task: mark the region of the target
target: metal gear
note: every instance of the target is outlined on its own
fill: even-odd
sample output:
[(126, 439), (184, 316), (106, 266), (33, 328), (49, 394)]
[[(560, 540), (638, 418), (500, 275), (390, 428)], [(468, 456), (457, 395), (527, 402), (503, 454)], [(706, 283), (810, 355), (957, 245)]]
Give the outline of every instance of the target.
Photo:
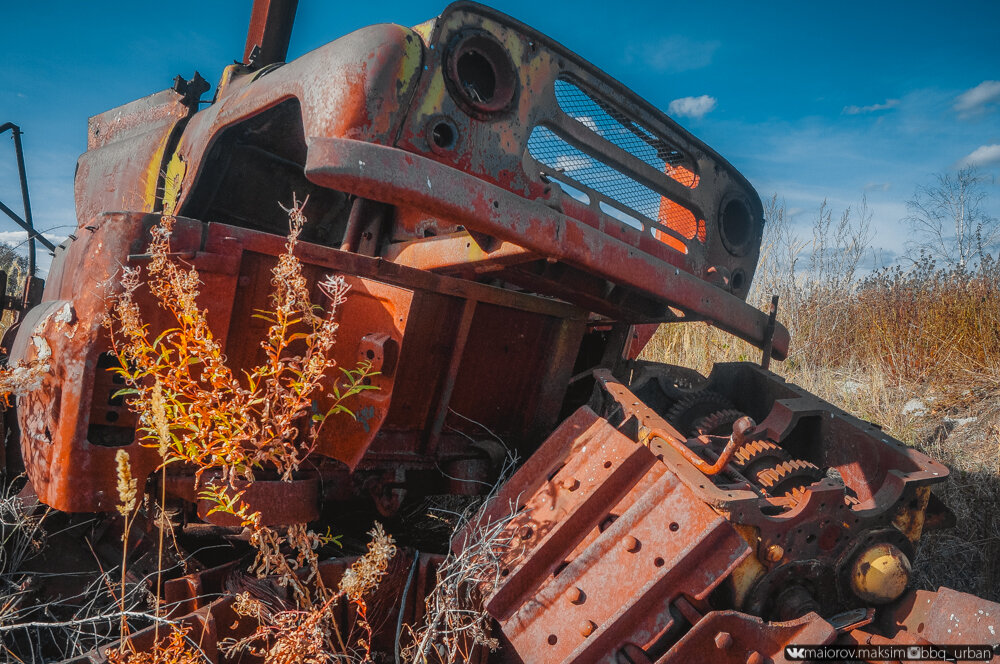
[(733, 404), (729, 399), (718, 393), (708, 390), (703, 390), (689, 395), (676, 402), (665, 414), (665, 418), (684, 435), (691, 436), (699, 435), (694, 431), (693, 425), (696, 421), (719, 411), (733, 409)]
[(753, 479), (758, 471), (770, 466), (774, 466), (791, 459), (787, 452), (777, 444), (766, 440), (749, 441), (736, 451), (732, 459), (733, 465), (746, 477)]
[(739, 418), (745, 415), (743, 412), (733, 409), (724, 409), (698, 419), (693, 422), (692, 428), (696, 435), (728, 436), (732, 434), (733, 425)]
[(772, 467), (761, 470), (756, 473), (756, 481), (771, 496), (780, 497), (789, 493), (797, 487), (803, 488), (822, 478), (823, 474), (822, 470), (808, 461), (797, 459), (782, 462)]

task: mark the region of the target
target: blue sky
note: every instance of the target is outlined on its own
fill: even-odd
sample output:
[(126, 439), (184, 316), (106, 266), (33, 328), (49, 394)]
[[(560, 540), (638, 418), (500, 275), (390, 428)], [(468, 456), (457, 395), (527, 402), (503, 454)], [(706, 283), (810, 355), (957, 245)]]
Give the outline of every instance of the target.
[[(566, 3), (517, 0), (493, 5), (562, 42), (663, 109), (731, 161), (766, 198), (775, 193), (784, 198), (796, 222), (806, 227), (825, 198), (837, 212), (867, 196), (877, 234), (874, 242), (890, 256), (903, 248), (905, 204), (919, 184), (972, 158), (993, 176), (1000, 176), (1000, 6), (996, 0), (942, 4), (934, 2), (615, 3), (593, 0)], [(60, 239), (74, 226), (72, 179), (76, 158), (85, 150), (87, 117), (167, 87), (177, 73), (189, 78), (196, 68), (214, 85), (224, 65), (241, 56), (251, 4), (249, 0), (175, 0), (171, 3), (57, 2), (7, 3), (0, 33), (0, 123), (13, 121), (22, 127), (35, 224)], [(414, 25), (438, 14), (445, 4), (420, 0), (362, 3), (300, 0), (289, 57), (300, 55), (354, 29), (377, 21)], [(20, 211), (12, 144), (7, 133), (0, 142), (0, 200)], [(0, 239), (17, 241), (16, 226), (0, 219)], [(1000, 214), (1000, 185), (990, 184), (992, 211)]]

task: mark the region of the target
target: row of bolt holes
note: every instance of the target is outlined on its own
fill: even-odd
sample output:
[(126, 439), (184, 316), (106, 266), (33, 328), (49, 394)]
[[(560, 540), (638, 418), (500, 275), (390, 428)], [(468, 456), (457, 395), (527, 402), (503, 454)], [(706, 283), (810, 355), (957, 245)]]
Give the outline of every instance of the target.
[[(547, 639), (547, 643), (550, 645), (555, 645), (558, 641), (558, 637), (554, 634), (550, 634)], [(661, 567), (665, 564), (665, 560), (661, 557), (657, 557), (653, 560), (653, 564), (657, 567)], [(678, 523), (672, 522), (669, 526), (669, 530), (672, 532), (677, 532), (680, 527)], [(502, 571), (502, 576), (506, 576), (507, 571), (506, 569)], [(638, 547), (630, 551), (634, 553), (639, 550)], [(606, 467), (610, 465), (610, 462), (606, 462)]]

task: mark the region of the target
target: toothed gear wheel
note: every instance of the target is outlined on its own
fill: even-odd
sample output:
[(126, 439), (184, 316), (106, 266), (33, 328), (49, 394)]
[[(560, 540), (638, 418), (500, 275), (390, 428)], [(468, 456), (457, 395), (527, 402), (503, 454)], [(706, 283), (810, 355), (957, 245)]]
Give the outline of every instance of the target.
[(684, 435), (690, 436), (699, 435), (693, 430), (693, 425), (696, 421), (719, 411), (733, 409), (733, 404), (728, 398), (716, 392), (705, 390), (690, 395), (675, 403), (665, 414), (665, 418)]
[(822, 478), (824, 473), (815, 465), (803, 460), (792, 460), (783, 462), (772, 467), (759, 471), (756, 476), (756, 480), (765, 490), (769, 494), (776, 497), (783, 496), (797, 487), (803, 488)]
[(674, 400), (681, 399), (688, 395), (701, 391), (707, 382), (707, 378), (703, 376), (695, 370), (684, 367), (670, 365), (658, 367), (654, 373), (649, 374), (650, 379), (655, 380), (662, 391), (669, 399)]
[(764, 440), (749, 441), (737, 450), (732, 459), (734, 466), (742, 473), (752, 480), (756, 473), (767, 467), (773, 467), (792, 459), (785, 450), (773, 442)]
[(803, 501), (809, 493), (802, 487), (794, 487), (784, 495), (784, 498), (788, 500), (791, 505), (796, 505)]
[(694, 421), (692, 428), (696, 435), (731, 436), (734, 423), (740, 418), (744, 416), (743, 412), (733, 409), (724, 409), (700, 418)]

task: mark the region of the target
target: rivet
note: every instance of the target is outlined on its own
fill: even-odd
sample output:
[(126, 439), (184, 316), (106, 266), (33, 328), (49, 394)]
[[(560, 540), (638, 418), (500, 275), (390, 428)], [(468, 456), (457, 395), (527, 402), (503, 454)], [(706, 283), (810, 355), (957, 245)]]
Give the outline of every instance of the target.
[(784, 550), (779, 544), (772, 544), (767, 548), (765, 556), (766, 560), (773, 563), (781, 560), (784, 556)]
[(569, 601), (574, 604), (582, 604), (585, 599), (585, 594), (581, 588), (577, 587), (573, 587), (568, 590), (566, 596)]
[(757, 651), (752, 651), (749, 655), (746, 660), (746, 664), (763, 664), (764, 660), (763, 656)]
[(526, 525), (520, 528), (518, 533), (520, 538), (524, 540), (530, 539), (533, 535), (533, 530), (530, 526)]
[(733, 642), (732, 636), (727, 632), (720, 632), (716, 634), (714, 640), (717, 648), (724, 650), (730, 648)]
[(639, 550), (640, 546), (639, 540), (633, 536), (626, 536), (622, 541), (624, 548), (628, 551), (633, 553)]
[(589, 636), (593, 633), (596, 628), (596, 624), (592, 621), (586, 620), (581, 624), (580, 631), (581, 635), (585, 637)]
[(575, 478), (570, 478), (563, 480), (562, 485), (564, 488), (571, 492), (577, 490), (580, 486), (580, 481)]

